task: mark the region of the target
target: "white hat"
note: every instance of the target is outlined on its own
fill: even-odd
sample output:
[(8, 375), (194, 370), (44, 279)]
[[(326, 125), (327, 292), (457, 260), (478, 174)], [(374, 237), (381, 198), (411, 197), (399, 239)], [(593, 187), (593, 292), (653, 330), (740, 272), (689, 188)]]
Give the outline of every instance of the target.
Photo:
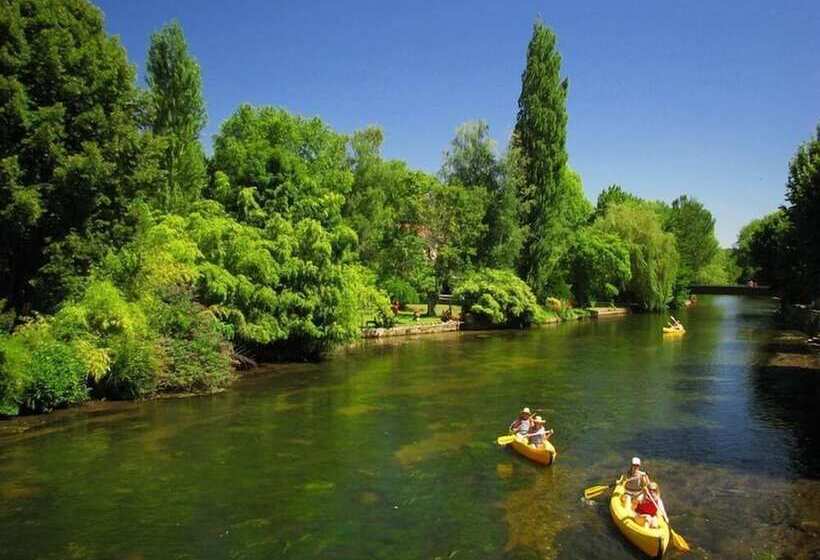
[(633, 457), (631, 461), (631, 464), (635, 466), (639, 466), (641, 465), (641, 461), (639, 457)]
[(544, 421), (541, 416), (537, 415), (534, 418), (534, 422), (537, 423), (544, 423)]
[(530, 414), (531, 412), (529, 408), (530, 407), (525, 407), (522, 409), (522, 413), (526, 414)]

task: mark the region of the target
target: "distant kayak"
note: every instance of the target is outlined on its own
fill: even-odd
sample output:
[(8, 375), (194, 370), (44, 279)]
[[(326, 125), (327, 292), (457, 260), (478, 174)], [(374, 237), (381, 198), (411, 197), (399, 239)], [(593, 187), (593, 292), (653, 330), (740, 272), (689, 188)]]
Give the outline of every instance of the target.
[(672, 327), (663, 327), (663, 330), (662, 328), (664, 334), (685, 334), (686, 330), (684, 328)]
[(629, 541), (646, 554), (653, 558), (662, 558), (670, 540), (670, 529), (663, 517), (658, 516), (659, 528), (653, 528), (641, 526), (635, 521), (634, 512), (627, 508), (621, 501), (621, 497), (624, 493), (624, 487), (622, 483), (616, 485), (612, 493), (610, 501), (610, 508), (612, 519), (621, 532)]

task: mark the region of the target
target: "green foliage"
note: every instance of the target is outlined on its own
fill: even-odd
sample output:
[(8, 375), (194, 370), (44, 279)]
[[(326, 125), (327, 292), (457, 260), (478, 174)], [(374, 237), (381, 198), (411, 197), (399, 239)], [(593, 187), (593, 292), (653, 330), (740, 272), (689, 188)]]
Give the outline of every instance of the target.
[[(128, 301), (123, 293), (112, 283), (106, 280), (91, 281), (82, 297), (63, 306), (54, 317), (53, 328), (56, 336), (65, 341), (82, 344), (86, 365), (85, 371), (100, 382), (99, 390), (107, 396), (114, 398), (135, 398), (149, 395), (156, 390), (156, 378), (163, 366), (162, 356), (157, 333), (150, 323), (144, 308), (136, 302)], [(101, 359), (107, 367), (101, 375), (99, 363)], [(104, 358), (93, 352), (94, 348), (102, 350)]]
[[(39, 272), (51, 254), (50, 248), (73, 232), (82, 236), (88, 229), (111, 233), (127, 202), (154, 183), (155, 161), (148, 156), (148, 141), (139, 134), (140, 100), (134, 85), (134, 72), (118, 40), (105, 34), (101, 12), (88, 2), (69, 0), (7, 0), (0, 11), (2, 63), (0, 67), (0, 176), (0, 298), (7, 298), (17, 310), (31, 305), (45, 311), (65, 295), (53, 282), (43, 282)], [(46, 287), (48, 296), (39, 292)]]
[(163, 150), (162, 169), (166, 174), (166, 184), (159, 196), (159, 205), (167, 211), (184, 210), (198, 197), (205, 180), (204, 156), (199, 140), (199, 135), (206, 122), (206, 116), (199, 65), (188, 53), (186, 41), (181, 27), (178, 22), (173, 22), (152, 35), (147, 62), (146, 80), (150, 89), (150, 122), (153, 133), (160, 139)]
[(794, 258), (791, 263), (791, 271), (788, 284), (790, 299), (803, 302), (811, 302), (820, 296), (820, 228), (817, 223), (820, 218), (820, 125), (817, 126), (815, 137), (800, 146), (789, 165), (789, 173), (786, 188), (786, 198), (789, 203), (785, 210), (793, 229)]
[(16, 414), (20, 411), (29, 412), (44, 412), (82, 402), (87, 398), (86, 369), (75, 348), (68, 342), (61, 340), (57, 337), (51, 321), (43, 317), (19, 326), (13, 335), (0, 337), (0, 414)]
[(760, 219), (754, 220), (741, 229), (736, 247), (736, 260), (742, 271), (740, 280), (744, 282), (749, 280), (753, 280), (760, 284), (782, 289), (787, 282), (788, 273), (792, 266), (790, 241), (793, 237), (792, 226), (786, 213), (782, 210), (778, 210)]
[(516, 157), (521, 169), (517, 186), (524, 236), (524, 241), (519, 270), (542, 301), (548, 294), (567, 293), (566, 279), (558, 266), (568, 246), (569, 233), (577, 224), (578, 217), (585, 212), (576, 179), (567, 170), (566, 135), (566, 101), (568, 82), (560, 77), (561, 57), (557, 50), (555, 34), (541, 23), (536, 23), (528, 48), (526, 68), (522, 76), (522, 84), (517, 121), (511, 144), (518, 153)]
[(424, 211), (424, 229), (420, 232), (427, 243), (427, 256), (433, 260), (436, 274), (436, 294), (453, 286), (457, 277), (471, 270), (476, 259), (479, 242), (488, 230), (483, 221), (486, 205), (486, 191), (462, 186), (458, 184), (443, 185), (431, 177), (429, 181), (429, 204)]
[(598, 196), (595, 211), (596, 218), (604, 216), (610, 206), (621, 204), (625, 202), (641, 202), (640, 198), (626, 191), (620, 185), (612, 184), (602, 191)]
[(483, 190), (486, 198), (486, 206), (483, 222), (486, 226), (483, 236), (477, 243), (476, 260), (478, 266), (510, 268), (516, 263), (521, 245), (521, 232), (518, 222), (518, 205), (514, 183), (505, 180), (503, 166), (496, 155), (495, 144), (489, 135), (489, 128), (486, 122), (480, 120), (462, 124), (457, 130), (449, 150), (445, 152), (444, 161), (440, 174), (446, 183), (460, 185)]
[(612, 302), (631, 278), (630, 252), (628, 244), (616, 235), (594, 227), (584, 227), (576, 234), (574, 242), (566, 256), (567, 261), (564, 265), (568, 270), (575, 300), (579, 305), (588, 306), (600, 301)]
[[(689, 285), (704, 276), (703, 272), (717, 257), (720, 251), (719, 245), (714, 232), (714, 219), (711, 214), (699, 201), (684, 195), (674, 200), (669, 210), (665, 229), (674, 233), (680, 258), (678, 273), (678, 281), (683, 285)], [(714, 275), (715, 270), (713, 266), (711, 273)]]
[[(347, 138), (334, 132), (318, 118), (308, 119), (293, 115), (283, 110), (269, 107), (256, 108), (244, 104), (223, 123), (214, 140), (214, 168), (223, 173), (233, 189), (226, 189), (226, 197), (218, 199), (237, 219), (259, 225), (265, 216), (274, 213), (294, 222), (310, 218), (325, 227), (333, 227), (340, 224), (344, 197), (350, 190), (353, 179), (346, 152)], [(263, 210), (259, 215), (249, 215), (247, 209), (249, 205)]]
[(594, 227), (605, 233), (616, 235), (629, 246), (631, 277), (627, 285), (627, 296), (647, 310), (659, 311), (665, 308), (672, 300), (678, 264), (678, 258), (674, 235), (663, 231), (660, 217), (654, 209), (644, 203), (627, 202), (610, 206), (604, 216), (595, 222)]
[(530, 326), (535, 320), (539, 310), (535, 297), (529, 287), (511, 271), (490, 269), (481, 269), (465, 277), (454, 293), (454, 297), (461, 302), (463, 311), (471, 314), (496, 326), (502, 327), (525, 328)]
[(153, 320), (161, 336), (160, 344), (164, 366), (158, 372), (157, 389), (163, 391), (209, 391), (226, 386), (231, 379), (231, 345), (226, 341), (221, 323), (204, 307), (194, 302), (191, 291), (183, 290), (165, 294), (162, 304), (156, 306), (157, 312)]
[(694, 284), (711, 285), (730, 285), (736, 283), (741, 273), (741, 268), (737, 265), (734, 252), (730, 249), (719, 249), (716, 253), (712, 261), (700, 270), (694, 279)]
[(388, 294), (390, 301), (398, 301), (403, 307), (409, 304), (419, 303), (421, 300), (417, 292), (410, 283), (400, 278), (391, 277), (379, 283), (383, 290)]

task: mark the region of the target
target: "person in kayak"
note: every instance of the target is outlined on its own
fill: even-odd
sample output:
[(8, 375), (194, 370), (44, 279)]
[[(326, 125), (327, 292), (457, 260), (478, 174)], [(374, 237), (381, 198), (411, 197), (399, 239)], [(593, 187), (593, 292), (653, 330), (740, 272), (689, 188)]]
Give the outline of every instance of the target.
[(642, 526), (648, 526), (652, 528), (658, 528), (659, 524), (658, 517), (660, 516), (666, 519), (667, 515), (661, 498), (658, 484), (655, 482), (650, 482), (648, 486), (644, 491), (636, 500), (636, 505), (635, 509), (636, 515), (636, 522)]
[(531, 445), (537, 448), (544, 448), (546, 440), (555, 432), (552, 430), (545, 430), (545, 422), (540, 416), (536, 416), (533, 420), (533, 425), (528, 436), (530, 445)]
[(625, 491), (621, 498), (624, 505), (628, 508), (632, 508), (632, 500), (640, 495), (650, 482), (648, 475), (641, 468), (641, 461), (639, 457), (632, 457), (630, 468), (624, 477), (625, 481), (624, 486)]
[(526, 437), (530, 430), (532, 424), (531, 419), (531, 412), (528, 407), (524, 407), (510, 427), (510, 431), (521, 437)]

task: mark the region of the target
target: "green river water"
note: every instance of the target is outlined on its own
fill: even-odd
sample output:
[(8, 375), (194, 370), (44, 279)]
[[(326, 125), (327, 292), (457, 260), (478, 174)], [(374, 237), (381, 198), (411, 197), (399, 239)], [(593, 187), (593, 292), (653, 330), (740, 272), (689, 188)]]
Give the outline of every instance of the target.
[[(684, 337), (665, 340), (660, 333), (664, 316), (640, 315), (512, 332), (450, 334), (363, 345), (318, 364), (271, 366), (220, 394), (194, 398), (106, 405), (39, 418), (0, 422), (0, 557), (4, 559), (259, 559), (282, 558), (466, 559), (487, 558), (641, 558), (611, 524), (606, 500), (586, 504), (581, 498), (585, 486), (610, 482), (634, 454), (642, 457), (651, 476), (660, 482), (673, 527), (692, 544), (691, 558), (820, 558), (820, 378), (817, 374), (759, 367), (773, 304), (766, 299), (707, 296), (680, 317), (690, 330)], [(553, 467), (540, 467), (495, 444), (522, 405), (544, 409), (559, 455)]]

